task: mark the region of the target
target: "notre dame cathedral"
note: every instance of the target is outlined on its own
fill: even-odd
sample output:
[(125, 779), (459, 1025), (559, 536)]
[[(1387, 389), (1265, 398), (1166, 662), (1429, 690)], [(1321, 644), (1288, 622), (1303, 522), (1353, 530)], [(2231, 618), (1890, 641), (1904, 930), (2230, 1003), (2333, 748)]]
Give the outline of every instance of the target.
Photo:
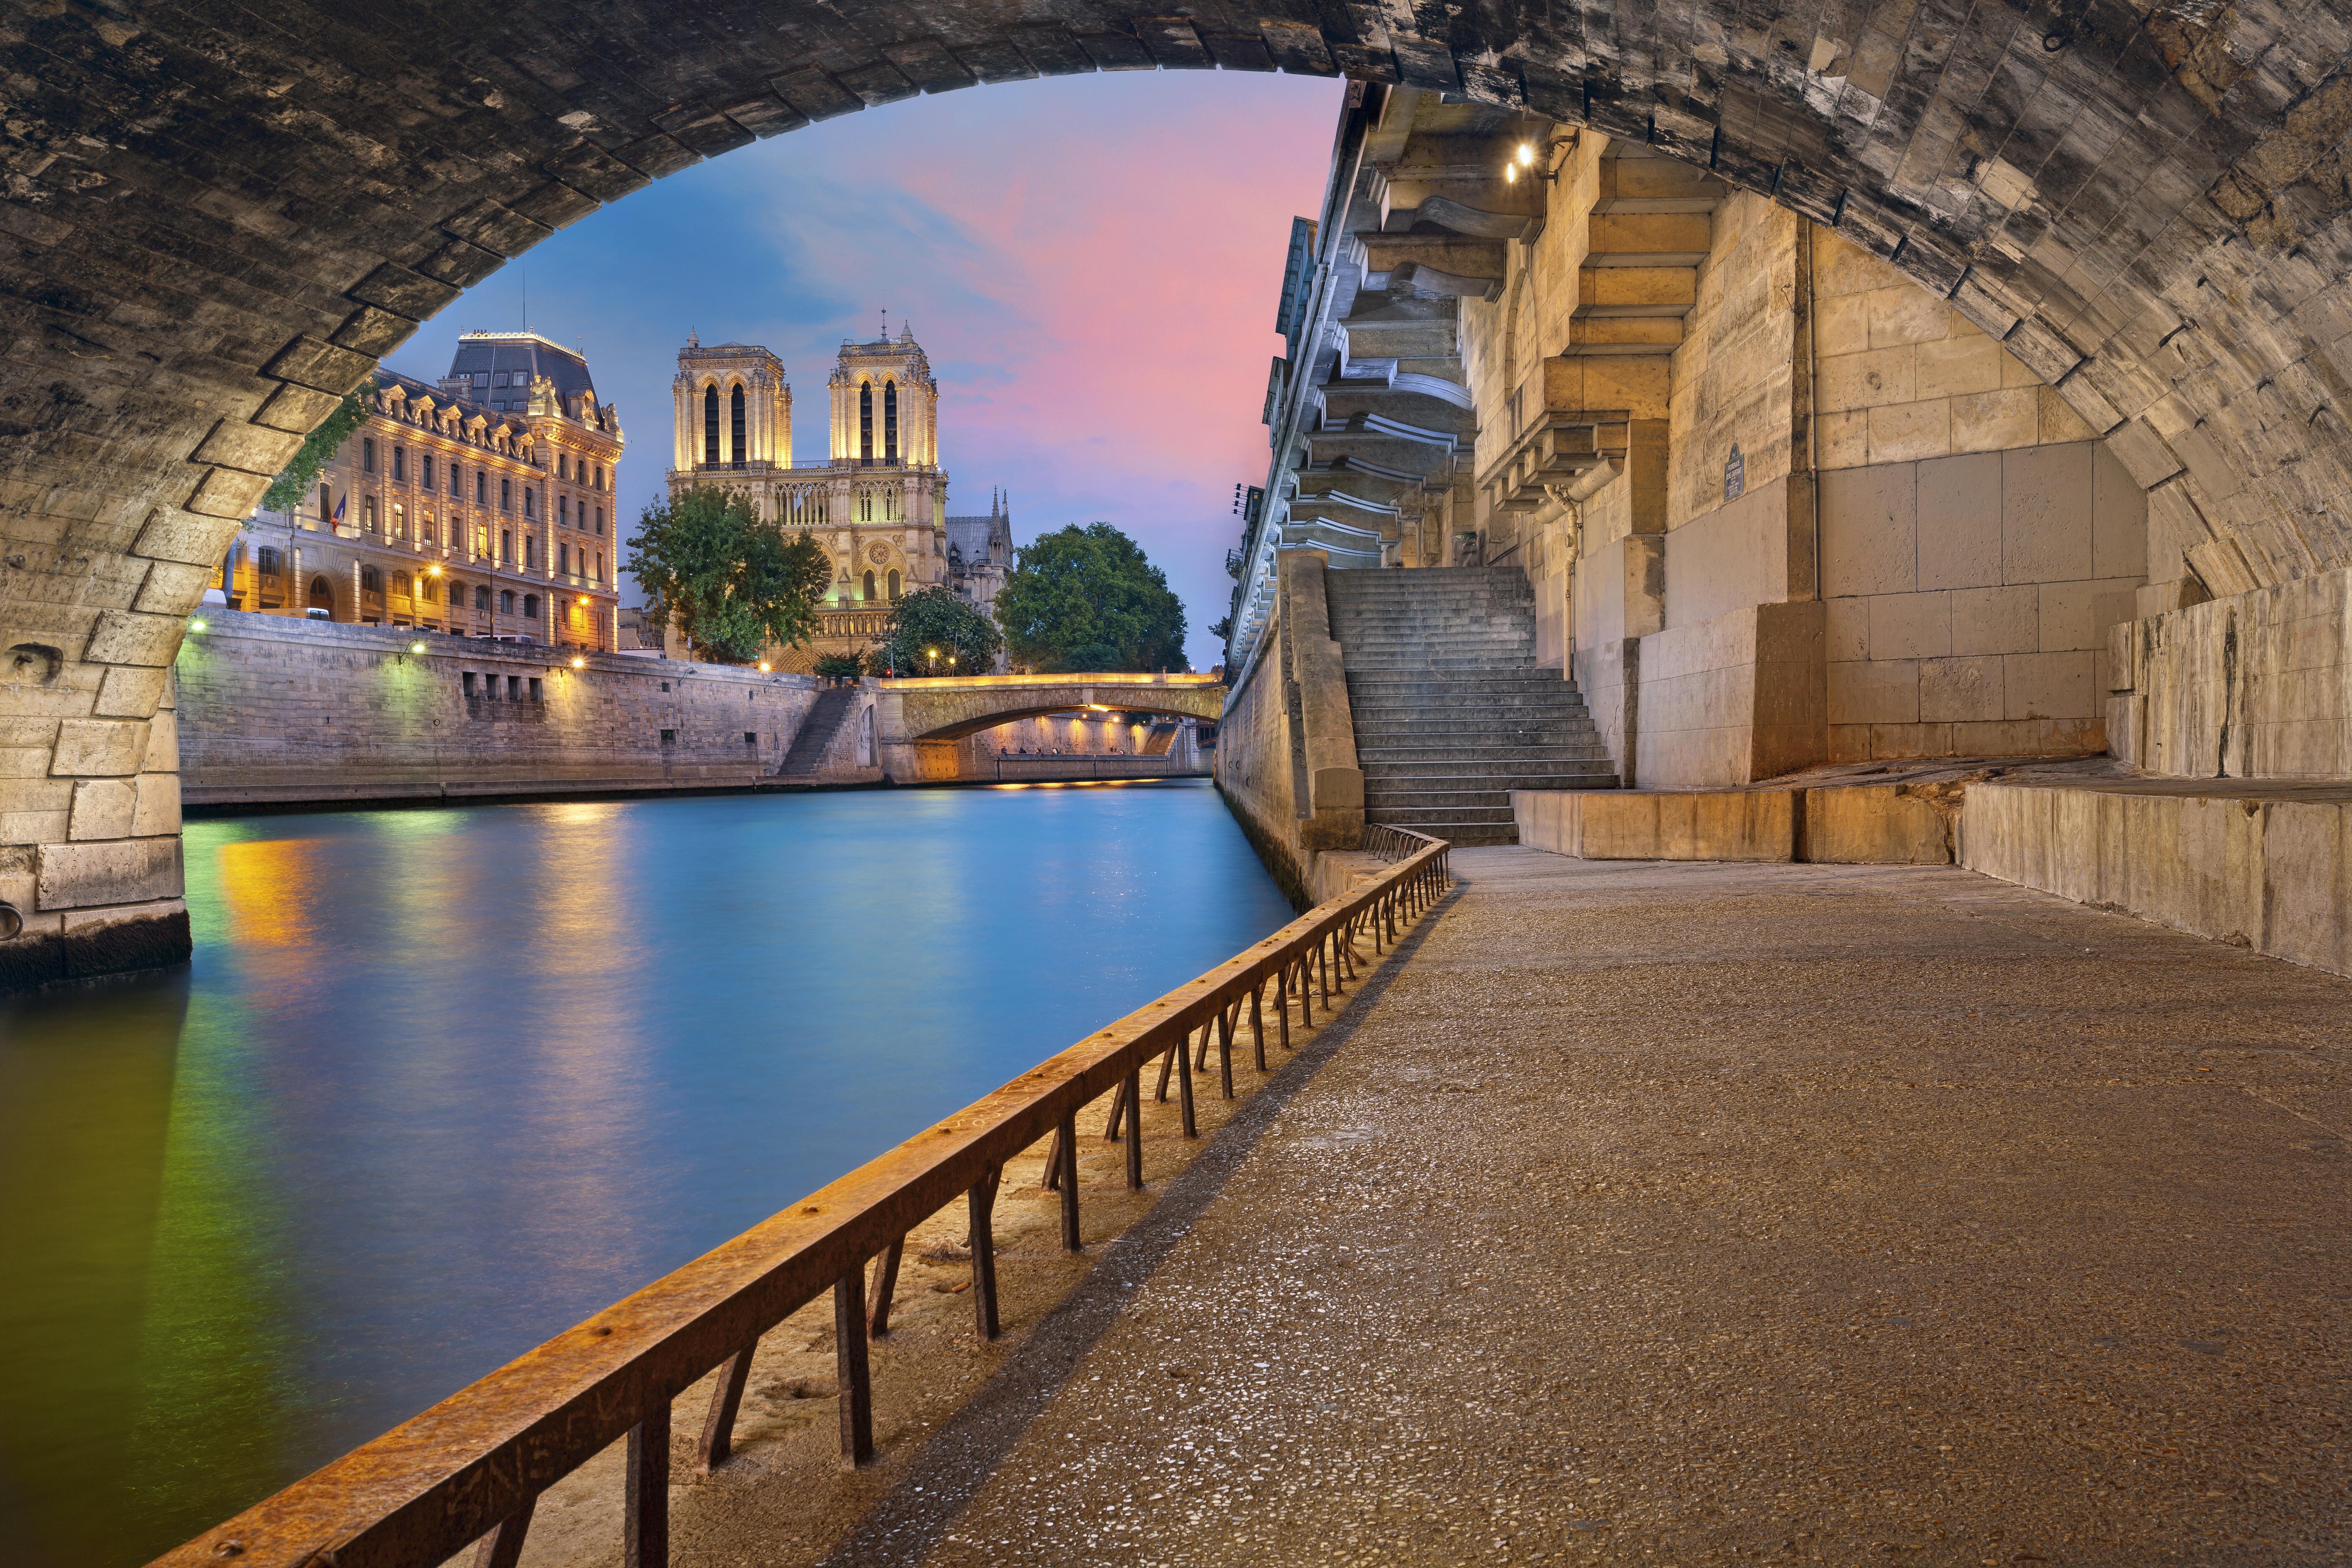
[[(782, 652), (779, 668), (806, 671), (822, 653), (866, 653), (886, 630), (896, 601), (915, 589), (941, 584), (989, 615), (1013, 557), (1009, 502), (993, 491), (987, 514), (952, 518), (946, 512), (949, 478), (938, 462), (938, 384), (908, 327), (898, 337), (842, 343), (829, 383), (828, 454), (824, 458), (793, 461), (791, 389), (782, 362), (765, 347), (735, 343), (704, 346), (694, 337), (679, 353), (674, 387), (675, 462), (667, 476), (672, 498), (693, 486), (714, 485), (746, 493), (760, 516), (791, 531), (806, 530), (831, 550), (835, 580), (814, 646)], [(667, 637), (673, 656), (685, 656), (674, 627)]]

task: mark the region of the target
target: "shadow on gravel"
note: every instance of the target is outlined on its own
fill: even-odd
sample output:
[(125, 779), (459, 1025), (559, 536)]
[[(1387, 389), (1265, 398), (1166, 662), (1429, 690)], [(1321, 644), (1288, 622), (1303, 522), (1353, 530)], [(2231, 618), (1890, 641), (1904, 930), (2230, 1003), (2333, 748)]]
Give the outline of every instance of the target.
[(1165, 1190), (1150, 1212), (1107, 1247), (1075, 1291), (1045, 1316), (994, 1377), (931, 1437), (898, 1481), (821, 1563), (820, 1568), (895, 1568), (918, 1563), (939, 1542), (1032, 1422), (1059, 1392), (1080, 1360), (1114, 1322), (1132, 1295), (1158, 1269), (1255, 1145), (1280, 1110), (1349, 1040), (1406, 960), (1464, 893), (1458, 884), (1364, 979), (1359, 991), (1309, 1045), (1276, 1070)]

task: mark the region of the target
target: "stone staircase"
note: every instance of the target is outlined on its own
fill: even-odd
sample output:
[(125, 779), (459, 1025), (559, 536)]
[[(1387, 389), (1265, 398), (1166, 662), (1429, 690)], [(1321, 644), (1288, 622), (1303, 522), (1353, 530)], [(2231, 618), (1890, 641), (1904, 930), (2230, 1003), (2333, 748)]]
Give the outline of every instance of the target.
[(845, 721), (856, 712), (858, 691), (856, 687), (833, 687), (820, 691), (775, 774), (780, 777), (804, 776), (816, 773)]
[(1507, 844), (1517, 841), (1509, 790), (1614, 788), (1618, 777), (1576, 689), (1558, 673), (1535, 669), (1534, 598), (1523, 574), (1516, 567), (1449, 569), (1331, 571), (1325, 576), (1332, 631), (1341, 648), (1370, 823), (1408, 827), (1463, 845)]

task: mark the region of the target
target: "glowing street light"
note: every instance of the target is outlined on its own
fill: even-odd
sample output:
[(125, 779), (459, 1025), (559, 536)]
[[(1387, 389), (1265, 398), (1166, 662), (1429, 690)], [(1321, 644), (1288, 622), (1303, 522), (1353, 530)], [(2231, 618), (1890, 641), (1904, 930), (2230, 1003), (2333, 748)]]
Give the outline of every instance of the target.
[(200, 617), (191, 619), (189, 626), (189, 629), (194, 632), (202, 633), (207, 629), (207, 623)]
[(409, 647), (409, 652), (414, 655), (422, 655), (427, 651), (427, 645), (422, 640), (412, 641)]
[(584, 657), (575, 656), (571, 661), (571, 667), (575, 670), (584, 669), (585, 666)]

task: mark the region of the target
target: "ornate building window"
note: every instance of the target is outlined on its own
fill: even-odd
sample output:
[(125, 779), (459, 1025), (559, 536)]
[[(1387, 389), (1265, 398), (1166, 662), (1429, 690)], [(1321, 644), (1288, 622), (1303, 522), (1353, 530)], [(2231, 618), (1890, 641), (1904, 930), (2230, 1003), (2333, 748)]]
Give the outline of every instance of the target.
[(895, 603), (901, 598), (901, 574), (894, 568), (888, 573), (887, 581), (888, 600)]
[(434, 544), (438, 541), (434, 516), (428, 509), (419, 514), (419, 538), (422, 543)]
[(395, 571), (392, 577), (392, 594), (397, 597), (408, 598), (412, 596), (412, 579), (406, 572)]
[(703, 414), (704, 432), (704, 463), (716, 465), (719, 460), (719, 404), (717, 389), (715, 384), (706, 387)]
[(407, 540), (407, 523), (404, 504), (395, 502), (391, 504), (392, 539)]
[(558, 573), (562, 575), (570, 575), (570, 548), (568, 544), (559, 543)]
[(876, 598), (876, 574), (870, 570), (863, 574), (863, 597), (865, 601), (871, 602)]
[(478, 612), (487, 612), (490, 607), (490, 596), (491, 591), (487, 584), (478, 584), (475, 589), (475, 609)]
[(476, 488), (475, 501), (477, 505), (488, 505), (487, 471), (478, 468), (476, 472)]
[(383, 591), (383, 583), (381, 568), (372, 565), (362, 565), (361, 569), (361, 591), (365, 595), (380, 596)]
[(419, 484), (429, 491), (435, 485), (434, 457), (429, 453), (421, 453), (419, 457)]
[(732, 389), (730, 396), (731, 439), (731, 461), (740, 466), (747, 460), (746, 417), (744, 388), (739, 384)]
[(364, 472), (374, 473), (376, 467), (375, 441), (371, 437), (363, 437), (362, 445), (362, 468)]
[(405, 448), (395, 444), (392, 448), (392, 479), (396, 482), (405, 482), (406, 477)]
[(871, 382), (861, 382), (859, 390), (860, 447), (859, 456), (862, 464), (870, 466), (874, 459), (873, 398)]
[(502, 476), (499, 484), (499, 507), (501, 510), (512, 511), (512, 480), (509, 478)]
[(262, 577), (274, 579), (283, 576), (282, 553), (277, 547), (262, 546), (256, 552), (257, 570)]
[(540, 597), (535, 595), (526, 595), (524, 598), (524, 617), (530, 619), (538, 619), (540, 615)]
[(377, 505), (375, 496), (364, 497), (362, 510), (364, 532), (374, 535), (378, 531)]
[(898, 459), (898, 397), (895, 381), (887, 381), (884, 388), (885, 463), (895, 465)]
[(499, 607), (501, 614), (513, 615), (515, 608), (515, 594), (510, 590), (501, 591), (499, 597)]

